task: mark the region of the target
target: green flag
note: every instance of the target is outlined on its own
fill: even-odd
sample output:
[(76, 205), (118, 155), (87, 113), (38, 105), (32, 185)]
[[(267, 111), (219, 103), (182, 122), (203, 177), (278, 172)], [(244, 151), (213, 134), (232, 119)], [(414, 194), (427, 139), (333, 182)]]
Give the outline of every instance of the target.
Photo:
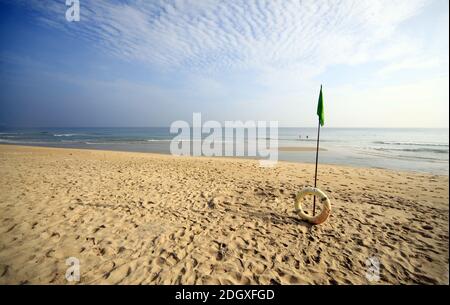
[(323, 126), (324, 124), (324, 112), (323, 99), (322, 90), (322, 86), (321, 84), (319, 99), (318, 98), (317, 114), (319, 118), (320, 125)]

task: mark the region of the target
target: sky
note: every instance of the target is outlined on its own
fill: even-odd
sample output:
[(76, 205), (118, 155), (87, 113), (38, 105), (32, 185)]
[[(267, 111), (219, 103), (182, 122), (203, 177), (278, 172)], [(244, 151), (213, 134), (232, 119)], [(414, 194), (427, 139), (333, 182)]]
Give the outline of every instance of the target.
[(280, 126), (312, 127), (317, 125), (316, 109), (320, 85), (324, 85), (325, 127), (449, 127), (449, 0), (311, 0), (295, 1), (231, 0), (227, 1), (193, 0), (156, 1), (146, 0), (80, 0), (80, 21), (68, 22), (66, 18), (66, 0), (0, 0), (0, 126), (83, 127), (168, 126), (177, 119), (192, 122), (192, 112), (201, 112), (203, 120), (277, 120)]

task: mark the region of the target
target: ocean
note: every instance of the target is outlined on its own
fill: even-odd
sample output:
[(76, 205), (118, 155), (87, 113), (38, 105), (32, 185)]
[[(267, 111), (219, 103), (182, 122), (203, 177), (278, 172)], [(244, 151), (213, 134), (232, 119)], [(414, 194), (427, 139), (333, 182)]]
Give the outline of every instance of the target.
[[(387, 128), (329, 128), (325, 127), (321, 129), (320, 142), (320, 147), (326, 150), (319, 152), (319, 162), (321, 163), (402, 170), (445, 175), (449, 175), (449, 129), (419, 129), (407, 128), (403, 129)], [(169, 127), (121, 128), (20, 128), (0, 127), (0, 143), (75, 148), (104, 149), (109, 150), (164, 153), (169, 153), (170, 142), (175, 135), (170, 133)], [(316, 147), (317, 128), (278, 128), (278, 147)], [(280, 151), (277, 159), (285, 161), (315, 163), (315, 151), (297, 151)]]

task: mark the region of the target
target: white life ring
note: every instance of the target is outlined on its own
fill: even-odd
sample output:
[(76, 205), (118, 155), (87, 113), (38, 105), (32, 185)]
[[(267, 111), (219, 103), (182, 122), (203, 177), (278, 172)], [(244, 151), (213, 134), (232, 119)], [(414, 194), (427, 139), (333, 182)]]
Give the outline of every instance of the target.
[[(331, 210), (331, 205), (329, 199), (324, 192), (317, 188), (310, 187), (306, 187), (299, 192), (296, 197), (295, 206), (295, 210), (298, 214), (301, 219), (314, 224), (320, 224), (326, 221), (330, 214)], [(320, 200), (318, 201), (324, 205), (320, 214), (313, 216), (307, 215), (303, 210), (301, 204), (301, 200), (308, 195), (315, 195)]]

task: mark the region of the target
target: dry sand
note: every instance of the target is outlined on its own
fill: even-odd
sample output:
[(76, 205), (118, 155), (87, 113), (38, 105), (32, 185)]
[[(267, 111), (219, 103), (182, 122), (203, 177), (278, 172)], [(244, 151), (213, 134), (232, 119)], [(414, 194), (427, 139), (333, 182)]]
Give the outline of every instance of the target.
[(320, 165), (318, 185), (331, 197), (332, 215), (325, 224), (313, 227), (299, 220), (294, 213), (294, 197), (297, 191), (313, 182), (313, 165), (281, 162), (274, 169), (260, 168), (255, 160), (213, 158), (176, 157), (166, 155), (12, 146), (0, 145), (0, 283), (65, 283), (66, 257), (77, 257), (81, 263), (81, 283), (184, 284), (287, 284), (370, 283), (366, 277), (366, 258), (375, 257), (381, 262), (379, 283), (448, 283), (448, 211), (448, 177), (374, 169)]

